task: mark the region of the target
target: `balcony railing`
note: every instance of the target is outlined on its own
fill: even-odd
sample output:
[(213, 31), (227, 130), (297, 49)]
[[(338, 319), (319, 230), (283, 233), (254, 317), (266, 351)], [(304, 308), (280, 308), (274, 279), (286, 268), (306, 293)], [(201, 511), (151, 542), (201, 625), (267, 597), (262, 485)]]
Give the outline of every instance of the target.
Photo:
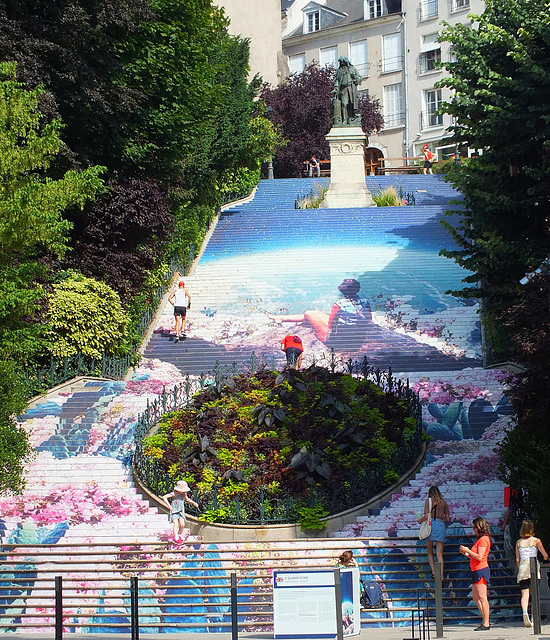
[(443, 115), (438, 113), (434, 110), (435, 111), (429, 110), (431, 111), (423, 111), (421, 114), (421, 128), (424, 129), (441, 126), (443, 125)]
[(390, 72), (401, 71), (403, 67), (403, 56), (399, 54), (399, 56), (384, 58), (381, 63), (382, 70), (381, 68), (382, 73), (386, 73)]
[(452, 13), (469, 9), (470, 7), (470, 0), (451, 0), (450, 4), (450, 8), (451, 12)]
[(394, 127), (401, 126), (405, 124), (405, 112), (393, 112), (395, 113), (384, 114), (384, 128), (389, 128)]
[(422, 75), (433, 72), (438, 70), (438, 66), (441, 61), (441, 53), (440, 48), (432, 51), (426, 52), (421, 54), (419, 58), (419, 75)]
[(420, 3), (419, 8), (419, 20), (422, 21), (429, 20), (438, 17), (438, 0), (427, 0)]

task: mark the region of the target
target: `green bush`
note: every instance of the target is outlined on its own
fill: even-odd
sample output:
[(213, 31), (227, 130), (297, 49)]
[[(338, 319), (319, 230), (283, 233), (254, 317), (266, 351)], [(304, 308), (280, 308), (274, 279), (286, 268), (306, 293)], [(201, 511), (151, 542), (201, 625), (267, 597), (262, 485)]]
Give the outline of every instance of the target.
[(403, 201), (399, 197), (396, 190), (393, 186), (390, 186), (373, 194), (373, 198), (377, 206), (381, 207), (400, 206), (404, 206)]
[(47, 316), (48, 327), (46, 333), (50, 353), (58, 357), (71, 356), (81, 352), (83, 355), (98, 359), (104, 353), (115, 354), (125, 340), (128, 318), (124, 311), (118, 294), (106, 284), (71, 271), (66, 279), (54, 286), (54, 291), (49, 298), (49, 308)]
[(26, 407), (26, 399), (27, 391), (23, 377), (15, 363), (5, 360), (0, 362), (0, 396), (3, 400), (0, 404), (0, 495), (8, 492), (19, 493), (25, 488), (24, 465), (32, 459), (34, 452), (30, 444), (27, 432), (18, 422), (16, 416), (22, 413)]
[(227, 196), (244, 195), (250, 193), (260, 180), (261, 171), (260, 168), (252, 169), (241, 167), (231, 170), (226, 170), (222, 175), (220, 190), (221, 198), (226, 198)]
[(329, 512), (320, 505), (316, 505), (313, 507), (303, 507), (299, 509), (299, 515), (298, 522), (300, 523), (302, 531), (315, 530), (321, 530), (326, 527), (326, 523), (323, 519), (329, 515)]
[(328, 187), (324, 187), (316, 183), (314, 187), (310, 193), (304, 196), (297, 198), (296, 203), (296, 208), (301, 209), (318, 209), (323, 201), (328, 190)]

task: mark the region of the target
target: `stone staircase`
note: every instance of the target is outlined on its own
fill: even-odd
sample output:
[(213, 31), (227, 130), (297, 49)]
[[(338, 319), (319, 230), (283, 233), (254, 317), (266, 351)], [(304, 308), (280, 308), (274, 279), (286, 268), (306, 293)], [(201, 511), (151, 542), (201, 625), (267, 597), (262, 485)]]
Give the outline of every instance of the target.
[[(129, 577), (138, 576), (142, 632), (229, 631), (228, 588), (230, 572), (238, 574), (239, 628), (248, 631), (270, 631), (272, 623), (271, 576), (274, 568), (329, 567), (344, 548), (354, 548), (364, 578), (381, 581), (390, 611), (362, 612), (362, 624), (380, 626), (407, 625), (420, 592), (434, 605), (425, 544), (417, 540), (417, 518), (429, 485), (438, 484), (450, 505), (453, 522), (445, 548), (444, 623), (476, 623), (479, 617), (471, 600), (467, 563), (457, 550), (460, 543), (471, 542), (471, 518), (481, 514), (493, 524), (491, 603), (495, 621), (512, 620), (519, 615), (517, 588), (507, 563), (498, 526), (503, 512), (503, 486), (498, 477), (498, 444), (507, 429), (509, 408), (502, 385), (506, 372), (481, 370), (474, 308), (450, 299), (443, 292), (459, 285), (463, 272), (437, 255), (441, 247), (453, 245), (439, 223), (448, 200), (458, 195), (437, 176), (369, 177), (371, 190), (395, 183), (416, 197), (416, 207), (363, 210), (295, 211), (294, 200), (324, 179), (264, 181), (251, 202), (224, 211), (194, 274), (185, 280), (193, 298), (186, 341), (176, 344), (170, 341), (171, 310), (166, 308), (140, 366), (126, 383), (80, 378), (32, 402), (22, 420), (38, 453), (28, 467), (26, 491), (20, 496), (0, 497), (0, 632), (52, 632), (54, 576), (64, 576), (64, 628), (70, 632), (129, 632)], [(216, 363), (241, 362), (253, 353), (282, 368), (279, 340), (289, 330), (301, 332), (306, 348), (306, 359), (322, 358), (327, 348), (300, 323), (280, 326), (272, 316), (315, 308), (329, 310), (342, 278), (357, 276), (362, 280), (378, 326), (366, 348), (354, 354), (409, 379), (424, 404), (424, 428), (432, 437), (423, 469), (400, 492), (329, 539), (263, 543), (213, 543), (190, 537), (180, 545), (174, 543), (166, 515), (151, 507), (135, 489), (130, 468), (134, 426), (139, 413), (166, 388), (185, 381), (187, 373), (204, 373)]]
[(303, 323), (281, 323), (278, 317), (305, 313), (309, 308), (329, 314), (332, 304), (341, 296), (337, 288), (345, 277), (359, 277), (362, 296), (368, 300), (375, 316), (366, 347), (354, 349), (354, 357), (367, 356), (371, 364), (401, 372), (458, 370), (480, 365), (480, 333), (476, 307), (445, 294), (446, 290), (460, 288), (464, 272), (451, 261), (438, 255), (441, 249), (455, 247), (452, 237), (440, 224), (451, 198), (458, 196), (439, 176), (381, 176), (366, 179), (373, 190), (393, 184), (415, 195), (417, 206), (358, 209), (294, 209), (295, 198), (311, 190), (317, 179), (261, 181), (253, 200), (225, 208), (195, 271), (185, 279), (192, 296), (192, 307), (187, 317), (187, 339), (176, 344), (171, 333), (173, 325), (172, 306), (167, 304), (144, 355), (176, 365), (182, 373), (198, 374), (214, 367), (217, 362), (228, 365), (247, 360), (253, 354), (270, 362), (283, 363), (279, 342), (287, 332), (297, 332), (305, 343), (305, 362), (326, 357), (330, 349)]

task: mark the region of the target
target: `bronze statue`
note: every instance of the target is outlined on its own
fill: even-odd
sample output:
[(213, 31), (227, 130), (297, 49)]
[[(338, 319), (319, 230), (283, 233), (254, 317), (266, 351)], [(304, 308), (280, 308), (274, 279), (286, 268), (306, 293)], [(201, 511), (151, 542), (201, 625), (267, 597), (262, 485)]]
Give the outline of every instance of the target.
[(358, 111), (358, 91), (357, 87), (361, 80), (361, 76), (357, 70), (351, 63), (347, 57), (343, 56), (338, 58), (339, 66), (336, 73), (333, 89), (333, 120), (334, 126), (361, 126), (361, 117)]

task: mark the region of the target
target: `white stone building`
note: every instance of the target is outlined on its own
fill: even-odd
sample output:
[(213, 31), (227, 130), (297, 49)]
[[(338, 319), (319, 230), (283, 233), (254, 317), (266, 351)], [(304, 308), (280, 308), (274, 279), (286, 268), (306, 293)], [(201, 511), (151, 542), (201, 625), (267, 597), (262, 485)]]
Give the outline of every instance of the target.
[(435, 83), (446, 75), (446, 70), (437, 68), (439, 61), (448, 61), (452, 54), (449, 43), (440, 43), (436, 41), (440, 33), (443, 21), (453, 24), (459, 23), (470, 24), (469, 13), (481, 14), (484, 9), (483, 0), (403, 0), (403, 10), (405, 17), (406, 59), (407, 79), (407, 129), (409, 133), (407, 151), (409, 155), (420, 155), (423, 144), (428, 144), (438, 159), (446, 159), (458, 151), (453, 147), (443, 146), (441, 142), (445, 135), (445, 130), (452, 124), (450, 116), (436, 114), (441, 102), (450, 98), (450, 91), (446, 89), (435, 89)]
[(457, 151), (450, 147), (443, 147), (441, 143), (451, 119), (436, 113), (442, 101), (449, 98), (449, 90), (435, 89), (434, 84), (445, 75), (445, 71), (437, 68), (438, 62), (448, 60), (451, 54), (449, 44), (436, 42), (444, 20), (452, 24), (459, 22), (469, 24), (469, 12), (480, 13), (484, 10), (483, 0), (282, 0), (282, 49), (290, 72), (301, 71), (305, 65), (315, 61), (322, 65), (337, 65), (338, 56), (346, 55), (363, 75), (360, 90), (381, 101), (385, 124), (381, 132), (370, 137), (366, 160), (367, 172), (378, 171), (381, 156), (392, 159), (390, 164), (394, 166), (407, 164), (406, 158), (420, 156), (423, 145), (428, 144), (440, 160), (449, 157)]
[(226, 14), (230, 20), (229, 33), (250, 39), (250, 79), (257, 73), (266, 81), (273, 85), (277, 85), (286, 75), (286, 62), (282, 54), (281, 29), (281, 0), (215, 0), (216, 4), (224, 8)]

